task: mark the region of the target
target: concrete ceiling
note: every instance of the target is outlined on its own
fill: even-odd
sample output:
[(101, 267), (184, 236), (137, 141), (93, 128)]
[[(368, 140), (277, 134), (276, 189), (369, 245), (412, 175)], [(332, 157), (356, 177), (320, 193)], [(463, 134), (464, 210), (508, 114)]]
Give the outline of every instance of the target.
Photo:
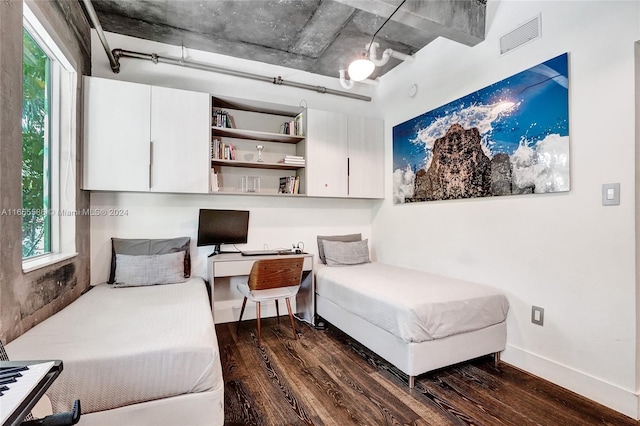
[[(402, 1), (400, 0), (146, 0), (92, 0), (103, 30), (134, 37), (273, 64), (337, 78), (339, 69), (346, 69), (351, 61), (361, 55), (374, 34)], [(486, 0), (408, 0), (379, 32), (375, 39), (380, 45), (379, 56), (386, 47), (407, 54), (413, 54), (440, 36), (471, 46), (484, 40)], [(399, 60), (391, 59), (387, 65), (377, 69), (371, 79), (380, 76), (399, 64)]]

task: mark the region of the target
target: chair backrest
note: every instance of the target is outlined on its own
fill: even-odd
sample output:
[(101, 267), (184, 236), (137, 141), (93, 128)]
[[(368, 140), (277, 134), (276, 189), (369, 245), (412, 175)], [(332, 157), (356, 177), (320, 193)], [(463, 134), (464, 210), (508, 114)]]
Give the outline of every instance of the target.
[(301, 281), (303, 264), (304, 259), (299, 257), (287, 257), (280, 259), (268, 259), (255, 261), (252, 267), (249, 278), (248, 283), (250, 290), (259, 290), (300, 285)]

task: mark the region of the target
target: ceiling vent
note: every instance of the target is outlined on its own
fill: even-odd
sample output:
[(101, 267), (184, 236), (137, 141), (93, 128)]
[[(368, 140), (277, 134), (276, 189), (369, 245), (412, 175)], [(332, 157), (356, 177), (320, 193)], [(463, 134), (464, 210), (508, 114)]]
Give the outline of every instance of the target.
[(527, 21), (515, 29), (506, 34), (500, 38), (500, 54), (504, 54), (514, 49), (540, 37), (541, 37), (541, 16), (539, 15)]

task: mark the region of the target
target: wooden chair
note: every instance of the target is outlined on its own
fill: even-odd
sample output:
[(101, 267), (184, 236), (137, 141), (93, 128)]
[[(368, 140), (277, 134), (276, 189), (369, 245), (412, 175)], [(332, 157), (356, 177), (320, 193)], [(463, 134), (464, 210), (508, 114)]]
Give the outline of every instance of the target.
[(258, 346), (261, 346), (261, 336), (260, 315), (261, 302), (275, 300), (278, 324), (280, 320), (278, 300), (285, 298), (293, 332), (294, 338), (298, 339), (290, 302), (290, 298), (296, 296), (300, 287), (304, 259), (297, 257), (288, 257), (279, 259), (267, 259), (255, 261), (252, 267), (247, 283), (242, 283), (237, 285), (238, 290), (243, 294), (244, 298), (237, 326), (238, 333), (246, 304), (248, 299), (256, 303)]

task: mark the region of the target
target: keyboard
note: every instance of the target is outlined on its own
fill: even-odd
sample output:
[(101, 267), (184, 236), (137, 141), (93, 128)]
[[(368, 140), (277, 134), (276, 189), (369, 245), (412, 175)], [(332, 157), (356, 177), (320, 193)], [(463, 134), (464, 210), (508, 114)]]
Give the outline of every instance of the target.
[(241, 251), (242, 256), (254, 256), (273, 255), (277, 255), (281, 252), (277, 250), (249, 250), (245, 251)]
[(36, 363), (4, 362), (0, 363), (0, 398), (2, 409), (0, 413), (0, 421), (2, 425), (20, 424), (21, 420), (30, 410), (44, 392), (62, 370), (62, 364), (59, 360)]

